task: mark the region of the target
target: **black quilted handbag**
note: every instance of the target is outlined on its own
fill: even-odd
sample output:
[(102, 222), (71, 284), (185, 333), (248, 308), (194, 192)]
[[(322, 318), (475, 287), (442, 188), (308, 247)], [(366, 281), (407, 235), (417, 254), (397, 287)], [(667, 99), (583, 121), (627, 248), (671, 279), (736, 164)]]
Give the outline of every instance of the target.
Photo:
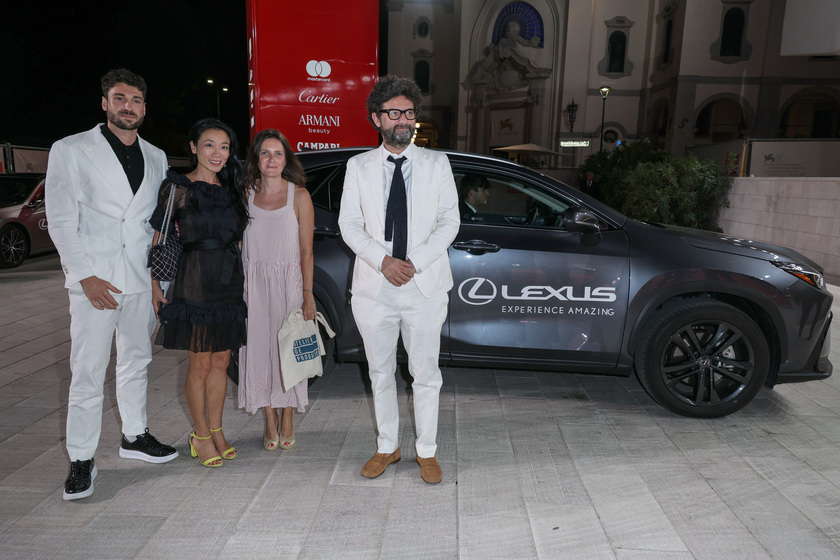
[(175, 231), (170, 231), (170, 225), (173, 220), (173, 212), (175, 189), (175, 185), (170, 185), (170, 190), (168, 202), (164, 215), (162, 227), (158, 241), (149, 251), (147, 265), (150, 269), (152, 278), (159, 281), (173, 281), (176, 275), (183, 248)]

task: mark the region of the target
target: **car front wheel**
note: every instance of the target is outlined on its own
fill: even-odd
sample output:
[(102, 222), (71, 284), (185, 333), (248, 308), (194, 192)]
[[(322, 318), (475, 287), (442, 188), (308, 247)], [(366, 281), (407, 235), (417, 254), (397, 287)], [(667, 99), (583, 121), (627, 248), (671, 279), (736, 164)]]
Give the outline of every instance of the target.
[(25, 234), (21, 229), (13, 225), (5, 225), (0, 230), (0, 268), (13, 268), (19, 266), (28, 255), (29, 249), (29, 244)]
[(682, 415), (701, 418), (719, 417), (735, 412), (751, 401), (764, 384), (769, 368), (769, 354), (767, 341), (762, 331), (750, 317), (733, 306), (715, 301), (693, 301), (667, 305), (646, 324), (636, 350), (635, 365), (639, 379), (646, 391), (660, 404), (667, 409)]

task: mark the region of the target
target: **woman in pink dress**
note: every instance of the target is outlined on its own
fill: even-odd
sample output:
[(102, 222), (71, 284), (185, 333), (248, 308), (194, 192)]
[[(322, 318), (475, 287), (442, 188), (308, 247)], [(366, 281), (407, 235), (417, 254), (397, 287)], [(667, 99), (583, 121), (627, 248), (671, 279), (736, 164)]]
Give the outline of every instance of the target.
[[(240, 350), (239, 406), (252, 413), (262, 408), (265, 414), (264, 446), (267, 450), (290, 449), (295, 445), (293, 425), (293, 409), (303, 413), (308, 402), (308, 384), (306, 380), (292, 387), (284, 387), (281, 378), (277, 334), (284, 320), (293, 309), (302, 308), (304, 319), (311, 320), (316, 317), (316, 303), (312, 292), (314, 259), (313, 251), (314, 211), (309, 193), (304, 187), (304, 173), (286, 138), (278, 131), (270, 129), (258, 132), (245, 161), (245, 186), (251, 220), (244, 234), (242, 251), (245, 274), (245, 298), (249, 311), (247, 323), (248, 344)], [(277, 408), (283, 409), (279, 420)]]

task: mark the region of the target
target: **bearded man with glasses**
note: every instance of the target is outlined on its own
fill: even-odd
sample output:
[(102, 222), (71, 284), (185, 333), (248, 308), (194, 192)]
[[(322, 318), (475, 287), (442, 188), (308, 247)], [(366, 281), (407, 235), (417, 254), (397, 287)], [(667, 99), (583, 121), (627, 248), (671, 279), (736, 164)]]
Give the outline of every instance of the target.
[(399, 415), (395, 380), (397, 345), (400, 335), (407, 352), (414, 404), (416, 435), (415, 449), (423, 480), (432, 484), (442, 481), (442, 471), (435, 457), (441, 375), (438, 365), (441, 329), (446, 317), (449, 291), (453, 285), (447, 250), (456, 237), (460, 225), (457, 193), (451, 168), (445, 155), (416, 147), (411, 141), (422, 98), (421, 91), (413, 80), (386, 75), (377, 82), (367, 100), (369, 120), (382, 136), (382, 144), (378, 148), (351, 158), (347, 165), (339, 219), (343, 239), (356, 255), (351, 289), (353, 314), (363, 340), (368, 363), (378, 432), (377, 452), (363, 467), (361, 475), (368, 478), (379, 477), (389, 464), (399, 461)]

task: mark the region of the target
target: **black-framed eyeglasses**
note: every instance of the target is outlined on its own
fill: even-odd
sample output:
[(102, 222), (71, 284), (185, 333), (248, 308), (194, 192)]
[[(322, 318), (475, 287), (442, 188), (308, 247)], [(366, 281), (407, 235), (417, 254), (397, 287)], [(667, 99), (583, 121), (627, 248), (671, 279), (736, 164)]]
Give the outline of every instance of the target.
[(400, 119), (400, 117), (404, 114), (407, 120), (415, 120), (418, 115), (418, 111), (415, 109), (407, 109), (403, 110), (397, 109), (389, 109), (385, 110), (379, 110), (378, 113), (383, 113), (387, 114), (390, 119), (395, 121)]

